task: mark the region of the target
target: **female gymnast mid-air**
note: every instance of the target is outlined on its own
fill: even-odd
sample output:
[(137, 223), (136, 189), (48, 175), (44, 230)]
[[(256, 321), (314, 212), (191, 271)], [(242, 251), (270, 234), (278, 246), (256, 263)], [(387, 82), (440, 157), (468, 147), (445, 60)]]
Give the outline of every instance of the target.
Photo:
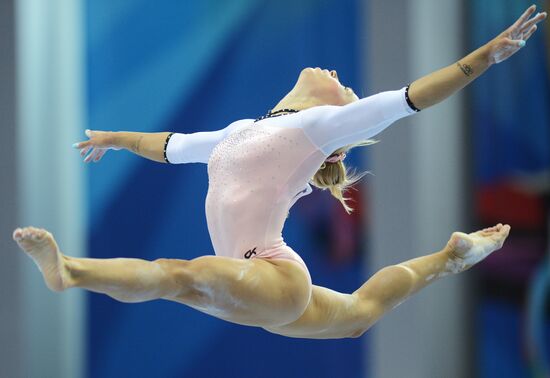
[(371, 144), (371, 138), (399, 119), (439, 103), (474, 80), (493, 64), (502, 62), (520, 50), (535, 31), (538, 23), (546, 18), (545, 12), (532, 16), (537, 7), (531, 5), (515, 23), (495, 38), (457, 62), (417, 80), (399, 90), (383, 92), (361, 99), (349, 88), (342, 86), (336, 72), (313, 67), (302, 70), (294, 87), (270, 112), (260, 118), (239, 120), (218, 131), (189, 133), (149, 133), (86, 131), (88, 140), (75, 144), (86, 162), (99, 161), (108, 149), (124, 149), (157, 162), (175, 163), (208, 163), (209, 186), (205, 206), (208, 228), (216, 256), (202, 256), (193, 260), (159, 259), (152, 261), (128, 258), (98, 259), (69, 257), (61, 252), (52, 235), (45, 230), (32, 227), (15, 229), (13, 238), (38, 266), (48, 287), (55, 292), (75, 287), (106, 294), (119, 301), (136, 303), (160, 298), (184, 304), (221, 319), (244, 325), (261, 327), (270, 332), (291, 337), (326, 339), (333, 338), (359, 337), (387, 312), (436, 279), (468, 269), (502, 246), (510, 231), (510, 226), (501, 224), (469, 234), (454, 232), (446, 245), (438, 252), (383, 268), (353, 293), (345, 294), (314, 285), (304, 261), (282, 239), (282, 229), (290, 208), (301, 197), (312, 192), (310, 184), (329, 191), (351, 212), (342, 193), (359, 178), (349, 174), (342, 160), (350, 148)]

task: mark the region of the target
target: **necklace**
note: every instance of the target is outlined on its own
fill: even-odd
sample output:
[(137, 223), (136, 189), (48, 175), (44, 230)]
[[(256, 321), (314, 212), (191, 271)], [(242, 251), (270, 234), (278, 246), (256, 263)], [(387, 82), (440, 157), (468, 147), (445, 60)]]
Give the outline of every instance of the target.
[[(257, 122), (264, 119), (269, 118), (276, 117), (284, 115), (287, 113), (295, 113), (299, 112), (299, 110), (291, 109), (283, 109), (273, 112), (270, 109), (267, 114), (260, 117), (255, 120), (254, 122)], [(285, 114), (281, 114), (281, 113), (285, 113)]]

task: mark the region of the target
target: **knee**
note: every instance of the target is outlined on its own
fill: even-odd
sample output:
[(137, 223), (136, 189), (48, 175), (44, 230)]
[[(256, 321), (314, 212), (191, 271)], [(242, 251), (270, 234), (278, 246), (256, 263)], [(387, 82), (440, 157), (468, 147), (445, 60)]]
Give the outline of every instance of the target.
[(359, 338), (365, 333), (381, 318), (385, 311), (384, 305), (375, 300), (362, 298), (356, 294), (352, 294), (356, 301), (354, 307), (355, 311), (350, 320), (350, 332), (344, 337), (353, 338)]
[(192, 287), (192, 282), (193, 276), (190, 269), (188, 260), (160, 258), (153, 261), (162, 272), (165, 277), (167, 282), (173, 287), (176, 294), (174, 295), (181, 295), (184, 290)]
[(190, 261), (177, 259), (160, 258), (153, 261), (168, 275), (178, 279), (187, 279), (191, 274)]
[(183, 273), (187, 268), (188, 270), (188, 265), (189, 261), (185, 260), (175, 259), (164, 258), (160, 258), (153, 261), (157, 265), (168, 274), (179, 274)]

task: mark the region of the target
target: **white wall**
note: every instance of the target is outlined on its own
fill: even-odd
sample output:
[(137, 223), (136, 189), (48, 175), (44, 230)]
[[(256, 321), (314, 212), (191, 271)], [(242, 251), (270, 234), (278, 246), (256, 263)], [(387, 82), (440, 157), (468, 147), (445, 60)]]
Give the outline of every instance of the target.
[[(18, 0), (16, 8), (18, 73), (17, 77), (18, 109), (17, 146), (18, 198), (17, 206), (19, 224), (43, 227), (54, 233), (63, 252), (75, 256), (84, 255), (85, 222), (83, 171), (78, 154), (70, 146), (82, 137), (84, 96), (82, 64), (83, 54), (82, 1), (68, 0), (45, 1), (39, 0)], [(24, 325), (23, 338), (24, 377), (83, 377), (84, 357), (84, 297), (81, 291), (70, 291), (59, 294), (50, 292), (42, 281), (41, 274), (31, 260), (19, 253), (22, 270), (19, 284), (22, 289), (21, 312)]]
[(12, 0), (0, 1), (0, 68), (0, 253), (1, 257), (0, 266), (0, 377), (23, 377), (22, 341), (21, 332), (22, 328), (20, 303), (21, 289), (19, 283), (19, 253), (16, 245), (11, 238), (12, 231), (17, 226), (17, 202), (15, 140), (16, 120), (15, 71), (15, 35), (14, 4)]
[[(385, 266), (438, 251), (444, 246), (453, 231), (466, 230), (465, 211), (469, 205), (466, 200), (463, 103), (463, 95), (458, 94), (440, 104), (397, 123), (378, 137), (382, 141), (369, 149), (369, 169), (376, 175), (368, 178), (372, 213), (370, 215), (368, 275)], [(408, 300), (385, 317), (369, 331), (367, 375), (378, 378), (407, 377), (470, 377), (471, 354), (468, 348), (469, 317), (467, 309), (467, 283), (462, 275), (440, 280)], [(396, 1), (372, 0), (365, 2), (365, 32), (366, 37), (365, 66), (369, 93), (400, 88), (426, 74), (455, 62), (464, 55), (463, 46), (462, 1), (440, 2), (434, 0)]]

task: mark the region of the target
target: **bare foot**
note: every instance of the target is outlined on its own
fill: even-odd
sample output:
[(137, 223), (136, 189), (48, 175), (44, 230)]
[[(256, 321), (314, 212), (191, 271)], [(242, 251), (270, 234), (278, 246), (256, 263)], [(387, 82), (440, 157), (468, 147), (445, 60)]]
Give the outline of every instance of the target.
[(43, 275), (46, 285), (53, 291), (61, 291), (65, 289), (66, 275), (67, 275), (62, 255), (51, 233), (45, 230), (32, 227), (17, 228), (13, 234), (13, 238), (22, 250), (30, 256), (36, 264)]
[(447, 263), (448, 270), (452, 273), (458, 273), (468, 269), (480, 261), (484, 259), (493, 252), (501, 248), (510, 231), (510, 226), (499, 224), (496, 226), (484, 229), (473, 233), (467, 234), (460, 232), (454, 232), (451, 238), (447, 244), (447, 248), (451, 257)]

